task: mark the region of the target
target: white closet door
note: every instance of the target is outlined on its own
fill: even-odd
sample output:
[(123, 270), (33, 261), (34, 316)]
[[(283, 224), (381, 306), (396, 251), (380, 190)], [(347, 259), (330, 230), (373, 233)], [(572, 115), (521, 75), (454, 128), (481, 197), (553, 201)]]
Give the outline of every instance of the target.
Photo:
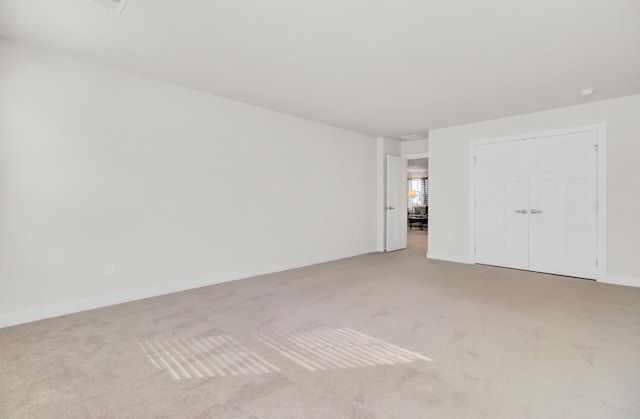
[(588, 278), (596, 278), (597, 268), (597, 136), (595, 132), (585, 132), (566, 135), (542, 138), (524, 141), (529, 157), (529, 167), (530, 229), (529, 238), (530, 270)]
[(523, 148), (523, 141), (511, 141), (476, 146), (475, 162), (476, 196), (476, 238), (475, 261), (479, 263), (522, 269), (529, 269), (528, 254), (529, 249), (528, 238), (528, 160)]

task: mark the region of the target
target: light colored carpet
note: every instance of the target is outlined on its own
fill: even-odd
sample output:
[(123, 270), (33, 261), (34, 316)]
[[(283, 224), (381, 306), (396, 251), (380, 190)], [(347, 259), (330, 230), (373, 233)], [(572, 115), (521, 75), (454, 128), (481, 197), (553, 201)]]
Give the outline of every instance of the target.
[(319, 265), (66, 316), (0, 330), (0, 417), (21, 418), (127, 417), (264, 418), (402, 418), (505, 417), (640, 418), (640, 289), (600, 284), (591, 281), (481, 266), (470, 266), (425, 259), (426, 233), (415, 229), (409, 233), (409, 249), (388, 254), (371, 254)]

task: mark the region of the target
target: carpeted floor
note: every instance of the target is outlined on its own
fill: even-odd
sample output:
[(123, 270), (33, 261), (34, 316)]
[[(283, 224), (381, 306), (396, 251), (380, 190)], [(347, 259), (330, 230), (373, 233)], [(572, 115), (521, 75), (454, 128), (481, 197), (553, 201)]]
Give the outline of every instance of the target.
[(395, 253), (367, 255), (71, 315), (0, 330), (0, 418), (143, 417), (256, 418), (420, 418), (489, 417), (640, 418), (640, 289), (600, 284), (591, 281), (482, 266), (472, 266), (425, 259), (427, 232), (409, 231), (409, 249)]

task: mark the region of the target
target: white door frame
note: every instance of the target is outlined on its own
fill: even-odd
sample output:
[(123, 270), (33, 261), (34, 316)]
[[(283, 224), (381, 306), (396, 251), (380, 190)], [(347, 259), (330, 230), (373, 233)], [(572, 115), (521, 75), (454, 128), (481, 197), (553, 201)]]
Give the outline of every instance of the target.
[(606, 281), (607, 275), (607, 149), (607, 124), (592, 125), (524, 134), (475, 140), (471, 141), (469, 151), (469, 212), (470, 216), (469, 223), (469, 254), (471, 263), (475, 264), (475, 249), (476, 245), (475, 238), (475, 201), (476, 197), (475, 190), (475, 164), (476, 146), (485, 144), (523, 140), (585, 132), (595, 132), (597, 136), (597, 145), (598, 149), (597, 158), (597, 255), (598, 262), (597, 271), (597, 281)]
[(429, 157), (429, 153), (425, 152), (426, 153), (416, 153), (404, 154), (401, 156), (405, 158), (408, 160), (413, 160), (417, 159), (428, 158)]

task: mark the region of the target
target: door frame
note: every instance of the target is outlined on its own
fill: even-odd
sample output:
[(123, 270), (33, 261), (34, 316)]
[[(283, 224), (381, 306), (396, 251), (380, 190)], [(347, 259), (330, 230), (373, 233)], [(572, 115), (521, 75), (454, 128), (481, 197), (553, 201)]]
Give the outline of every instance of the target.
[(597, 144), (597, 199), (597, 258), (596, 281), (606, 281), (607, 275), (607, 124), (598, 124), (515, 135), (474, 140), (470, 142), (469, 151), (469, 253), (469, 259), (472, 264), (476, 264), (476, 234), (475, 230), (476, 206), (476, 184), (475, 163), (476, 149), (478, 145), (525, 140), (586, 132), (596, 132)]

